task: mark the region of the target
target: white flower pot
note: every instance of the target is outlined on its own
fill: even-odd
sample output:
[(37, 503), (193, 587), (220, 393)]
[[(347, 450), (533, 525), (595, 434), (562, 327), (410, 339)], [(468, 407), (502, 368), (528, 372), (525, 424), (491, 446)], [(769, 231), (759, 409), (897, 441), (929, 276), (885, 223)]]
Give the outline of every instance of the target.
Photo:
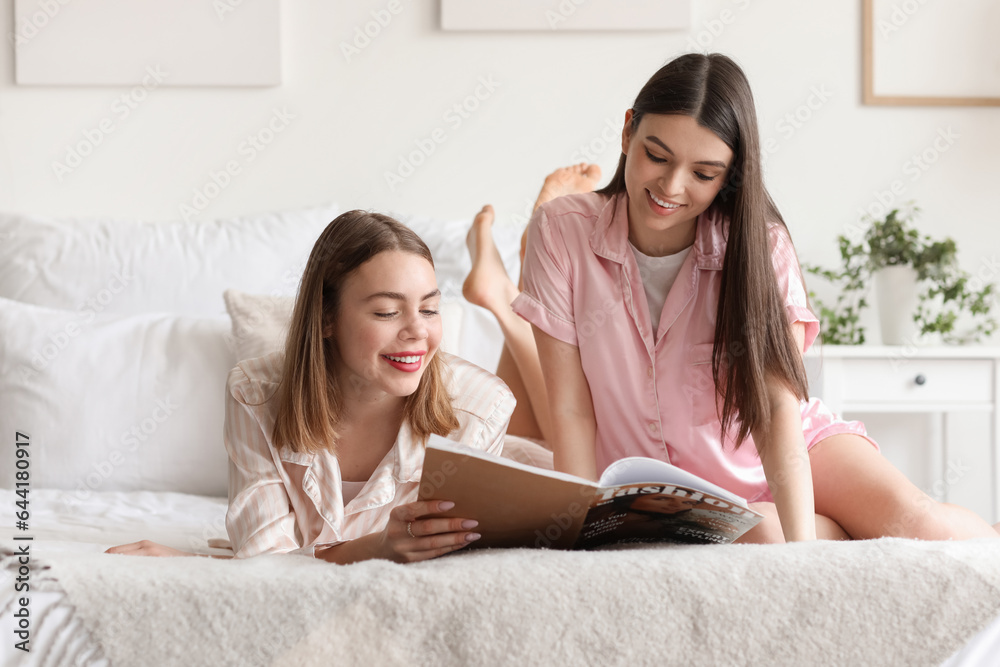
[(913, 317), (917, 309), (918, 300), (917, 271), (909, 266), (889, 266), (873, 273), (880, 322), (882, 343), (886, 345), (911, 345), (918, 342), (918, 329)]

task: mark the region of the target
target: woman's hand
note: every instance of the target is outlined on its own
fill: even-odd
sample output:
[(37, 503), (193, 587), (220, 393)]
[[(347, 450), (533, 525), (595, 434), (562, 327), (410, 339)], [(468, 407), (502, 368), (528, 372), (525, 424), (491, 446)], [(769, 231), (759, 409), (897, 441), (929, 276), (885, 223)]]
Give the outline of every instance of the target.
[(446, 511), (454, 507), (454, 502), (433, 500), (414, 502), (398, 506), (391, 511), (389, 521), (381, 535), (376, 547), (377, 556), (398, 562), (414, 562), (434, 558), (459, 549), (480, 538), (480, 533), (468, 532), (479, 524), (476, 520), (456, 518), (425, 518), (429, 514)]
[(175, 549), (147, 540), (141, 541), (109, 548), (103, 553), (137, 556), (174, 557), (188, 556), (193, 557), (198, 555), (196, 554)]

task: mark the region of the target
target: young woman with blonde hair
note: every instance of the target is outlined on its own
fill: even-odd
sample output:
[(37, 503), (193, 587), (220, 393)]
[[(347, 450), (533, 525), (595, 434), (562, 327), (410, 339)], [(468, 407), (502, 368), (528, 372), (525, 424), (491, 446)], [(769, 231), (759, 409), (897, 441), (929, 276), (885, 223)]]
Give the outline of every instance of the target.
[[(492, 374), (439, 349), (442, 329), (433, 260), (427, 246), (412, 230), (385, 215), (351, 210), (332, 221), (315, 244), (305, 268), (284, 351), (240, 362), (228, 376), (224, 440), (230, 459), (227, 529), (236, 558), (268, 553), (297, 553), (343, 564), (377, 557), (403, 562), (424, 560), (455, 551), (478, 539), (475, 520), (428, 517), (455, 506), (449, 501), (417, 501), (425, 440), (433, 433), (499, 455), (515, 400), (505, 384)], [(148, 541), (109, 548), (108, 553), (160, 556), (195, 556)]]

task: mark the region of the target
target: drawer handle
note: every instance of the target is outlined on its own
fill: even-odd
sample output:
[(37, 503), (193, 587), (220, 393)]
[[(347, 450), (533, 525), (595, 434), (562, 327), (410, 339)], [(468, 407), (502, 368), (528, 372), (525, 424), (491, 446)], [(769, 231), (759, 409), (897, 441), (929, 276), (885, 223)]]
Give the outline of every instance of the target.
[(921, 386), (925, 384), (926, 382), (926, 377), (922, 374), (918, 374), (915, 378), (914, 380), (915, 384)]

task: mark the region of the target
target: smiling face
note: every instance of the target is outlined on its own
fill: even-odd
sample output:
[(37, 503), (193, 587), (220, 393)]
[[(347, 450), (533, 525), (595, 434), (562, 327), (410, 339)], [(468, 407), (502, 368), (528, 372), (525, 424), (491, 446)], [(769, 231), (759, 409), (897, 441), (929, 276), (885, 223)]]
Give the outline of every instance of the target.
[(443, 334), (439, 311), (440, 294), (432, 265), (421, 256), (403, 251), (386, 251), (376, 255), (350, 274), (344, 282), (337, 315), (332, 330), (339, 356), (337, 379), (347, 398), (371, 401), (394, 397), (405, 397), (415, 392), (428, 364), (438, 349)]
[(684, 115), (644, 114), (634, 132), (631, 128), (632, 114), (630, 110), (626, 116), (621, 147), (626, 156), (625, 183), (629, 199), (628, 211), (629, 239), (642, 253), (652, 256), (662, 256), (678, 252), (694, 243), (696, 218), (709, 207), (725, 183), (733, 158), (733, 151), (712, 131), (698, 124), (694, 118)]

